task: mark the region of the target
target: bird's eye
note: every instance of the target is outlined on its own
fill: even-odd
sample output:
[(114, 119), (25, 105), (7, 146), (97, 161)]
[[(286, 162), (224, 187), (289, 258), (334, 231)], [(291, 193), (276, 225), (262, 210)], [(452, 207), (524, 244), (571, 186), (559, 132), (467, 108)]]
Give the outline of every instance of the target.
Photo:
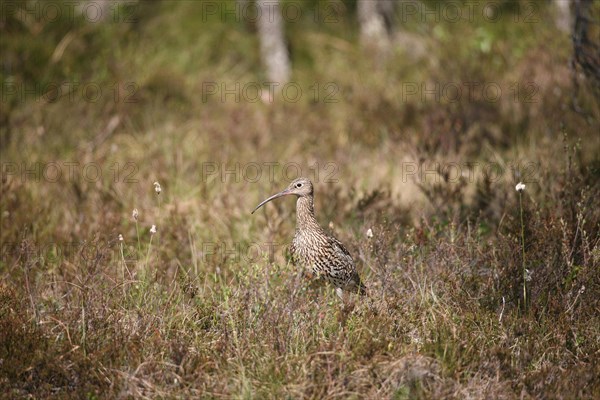
[(302, 187), (302, 183), (297, 183), (296, 186), (296, 188), (298, 188)]

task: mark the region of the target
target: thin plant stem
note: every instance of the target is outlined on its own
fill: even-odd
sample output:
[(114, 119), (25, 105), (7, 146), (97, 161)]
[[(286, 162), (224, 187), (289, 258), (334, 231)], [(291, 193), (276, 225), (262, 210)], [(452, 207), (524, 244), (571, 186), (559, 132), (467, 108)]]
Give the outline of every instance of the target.
[(138, 251), (138, 258), (140, 254), (141, 256), (141, 245), (139, 232), (139, 228), (137, 219), (135, 220), (136, 228), (137, 239)]
[(148, 266), (149, 255), (151, 250), (152, 242), (152, 241), (154, 234), (151, 234), (150, 240), (147, 252), (145, 264), (146, 270)]
[(26, 289), (28, 294), (32, 309), (33, 312), (36, 325), (40, 322), (39, 321), (37, 309), (36, 304), (34, 300), (29, 280), (28, 271), (28, 265), (24, 265), (23, 268), (24, 272)]
[(521, 231), (522, 253), (522, 267), (523, 289), (523, 295), (524, 309), (527, 310), (527, 279), (525, 251), (525, 235), (523, 213), (522, 198), (522, 194), (519, 190), (520, 219), (521, 225)]
[(81, 307), (81, 317), (82, 321), (81, 326), (81, 337), (82, 345), (84, 356), (87, 356), (87, 344), (86, 346), (87, 338), (86, 321), (85, 308), (85, 304), (83, 299), (82, 298)]
[[(160, 193), (158, 195), (158, 215), (160, 216), (162, 213), (162, 199)], [(158, 237), (157, 239), (157, 245), (161, 246), (160, 245), (160, 241)]]
[(122, 262), (122, 283), (123, 297), (127, 296), (126, 295), (125, 282), (125, 271), (127, 267), (126, 264), (124, 256), (123, 244), (121, 241), (120, 245), (120, 249)]

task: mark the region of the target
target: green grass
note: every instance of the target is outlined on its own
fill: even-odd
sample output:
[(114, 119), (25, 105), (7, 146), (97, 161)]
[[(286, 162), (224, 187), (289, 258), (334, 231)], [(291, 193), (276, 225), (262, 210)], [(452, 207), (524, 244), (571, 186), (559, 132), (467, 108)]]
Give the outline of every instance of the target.
[[(3, 80), (31, 87), (62, 81), (95, 82), (108, 94), (91, 103), (78, 94), (49, 102), (9, 95), (2, 97), (0, 231), (0, 392), (11, 398), (537, 398), (598, 398), (598, 378), (600, 267), (599, 105), (588, 80), (575, 92), (570, 68), (570, 39), (554, 27), (551, 7), (539, 7), (540, 24), (516, 23), (507, 4), (499, 22), (406, 23), (409, 46), (400, 41), (382, 60), (364, 53), (359, 44), (353, 2), (347, 2), (338, 24), (315, 23), (309, 14), (286, 27), (294, 64), (293, 79), (305, 92), (296, 104), (278, 98), (274, 104), (202, 97), (203, 82), (232, 85), (263, 81), (254, 27), (233, 21), (202, 20), (201, 6), (191, 1), (149, 3), (134, 7), (137, 23), (86, 24), (82, 21), (30, 26), (10, 17), (2, 30)], [(250, 216), (257, 203), (288, 184), (285, 167), (297, 166), (315, 182), (317, 219), (352, 252), (372, 296), (344, 310), (332, 288), (312, 285), (286, 258), (286, 248), (294, 233), (294, 202), (283, 199)], [(493, 103), (479, 94), (456, 101), (406, 96), (406, 83), (459, 83), (469, 81), (498, 84), (503, 94)], [(515, 88), (534, 82), (537, 91), (531, 103), (514, 97)], [(59, 62), (50, 63), (55, 48), (69, 31), (74, 36)], [(43, 174), (56, 161), (63, 175), (54, 181)], [(523, 305), (523, 267), (532, 273), (527, 285), (527, 310)], [(462, 179), (437, 166), (461, 165)], [(335, 103), (324, 102), (328, 83), (335, 89)], [(525, 181), (521, 210), (515, 183)], [(248, 175), (257, 164), (263, 169), (258, 180)], [(584, 109), (580, 114), (571, 108), (574, 95)], [(154, 181), (161, 182), (161, 195), (154, 193)], [(319, 101), (312, 96), (315, 83), (319, 84)], [(39, 164), (40, 172), (20, 173)], [(139, 209), (137, 227), (131, 211)], [(265, 163), (273, 163), (272, 180)]]

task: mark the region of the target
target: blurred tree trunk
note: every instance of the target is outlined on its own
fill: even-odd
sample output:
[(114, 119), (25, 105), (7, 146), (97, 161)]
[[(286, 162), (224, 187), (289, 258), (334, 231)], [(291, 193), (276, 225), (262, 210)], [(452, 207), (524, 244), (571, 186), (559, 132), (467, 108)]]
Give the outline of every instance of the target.
[(573, 59), (574, 70), (583, 72), (587, 80), (587, 85), (590, 86), (597, 100), (600, 99), (600, 57), (597, 56), (600, 54), (600, 40), (597, 35), (593, 33), (590, 36), (590, 31), (595, 32), (592, 27), (600, 23), (597, 17), (593, 15), (592, 8), (592, 0), (576, 0), (573, 2), (574, 14), (574, 20), (572, 24), (572, 37), (574, 54)]
[[(110, 0), (88, 0), (87, 3), (77, 3), (77, 7), (79, 15), (85, 15), (88, 22), (95, 22), (108, 21), (112, 11), (111, 9), (112, 5)], [(112, 2), (116, 3), (119, 1), (114, 1)]]
[(389, 47), (390, 41), (390, 36), (393, 26), (393, 18), (395, 4), (393, 0), (358, 0), (357, 6), (357, 10), (360, 27), (360, 34), (362, 43), (369, 48), (373, 48), (377, 50), (385, 50)]
[(284, 33), (283, 19), (280, 11), (279, 0), (256, 0), (256, 5), (259, 11), (260, 15), (257, 22), (262, 63), (266, 69), (266, 74), (269, 81), (284, 83), (288, 81), (290, 76), (290, 63)]
[(571, 7), (571, 0), (554, 0), (556, 11), (556, 17), (555, 21), (558, 28), (566, 33), (570, 33), (573, 22), (573, 18), (570, 7)]

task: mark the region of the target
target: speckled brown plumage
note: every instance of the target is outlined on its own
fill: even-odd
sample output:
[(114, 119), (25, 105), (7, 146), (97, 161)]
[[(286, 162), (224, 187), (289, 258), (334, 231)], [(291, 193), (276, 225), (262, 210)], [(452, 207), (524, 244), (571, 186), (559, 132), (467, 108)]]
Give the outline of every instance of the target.
[(357, 272), (354, 261), (351, 255), (341, 242), (334, 237), (325, 233), (316, 220), (314, 215), (313, 196), (313, 186), (310, 180), (306, 178), (297, 178), (285, 190), (270, 197), (259, 204), (253, 212), (268, 202), (279, 197), (287, 195), (297, 195), (296, 214), (296, 231), (290, 250), (294, 263), (304, 268), (310, 269), (316, 276), (324, 279), (332, 284), (336, 289), (337, 294), (342, 297), (342, 291), (366, 294), (366, 289)]

